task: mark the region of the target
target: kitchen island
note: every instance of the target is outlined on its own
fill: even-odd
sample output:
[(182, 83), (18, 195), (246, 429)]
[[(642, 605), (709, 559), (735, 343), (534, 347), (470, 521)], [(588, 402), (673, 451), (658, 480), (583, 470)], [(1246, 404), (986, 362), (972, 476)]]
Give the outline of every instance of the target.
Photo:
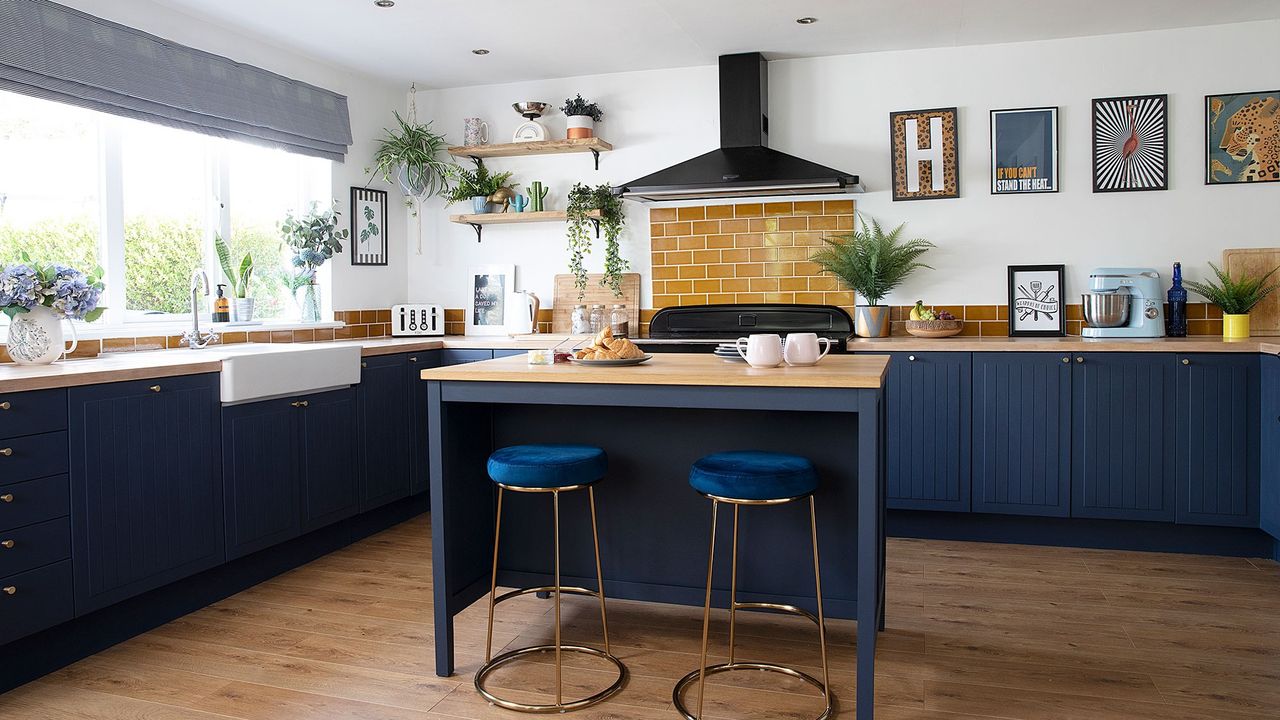
[[(495, 487), (486, 475), (485, 460), (496, 447), (527, 443), (569, 442), (599, 445), (609, 453), (609, 471), (597, 490), (606, 595), (616, 598), (695, 605), (703, 604), (710, 504), (687, 485), (689, 467), (698, 457), (721, 450), (750, 449), (797, 453), (811, 458), (823, 479), (816, 495), (825, 605), (828, 616), (857, 619), (857, 718), (867, 720), (873, 715), (875, 644), (884, 613), (884, 384), (888, 360), (873, 356), (834, 356), (813, 367), (762, 370), (701, 355), (658, 355), (646, 364), (632, 367), (530, 366), (522, 356), (421, 371), (428, 386), (436, 670), (441, 677), (453, 674), (453, 617), (487, 593), (492, 569)], [(809, 551), (806, 513), (799, 505), (748, 509), (743, 512), (738, 574), (740, 600), (785, 602), (813, 609), (812, 574), (804, 559)], [(548, 585), (552, 554), (550, 505), (546, 498), (513, 494), (504, 518), (498, 582), (505, 587)], [(594, 587), (589, 518), (584, 498), (567, 497), (562, 517), (562, 562), (566, 583)], [(728, 573), (717, 573), (715, 605), (727, 607)], [(716, 566), (728, 568), (728, 542), (719, 542)]]

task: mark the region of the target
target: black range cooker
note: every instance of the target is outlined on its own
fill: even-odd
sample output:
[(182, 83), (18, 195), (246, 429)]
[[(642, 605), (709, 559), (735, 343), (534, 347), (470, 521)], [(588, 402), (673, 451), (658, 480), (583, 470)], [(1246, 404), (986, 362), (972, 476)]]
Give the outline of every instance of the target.
[(852, 320), (846, 311), (836, 306), (791, 304), (725, 304), (672, 307), (660, 309), (651, 320), (647, 338), (633, 338), (634, 342), (646, 352), (711, 352), (719, 343), (758, 333), (786, 335), (795, 332), (810, 332), (832, 340), (832, 352), (844, 352), (853, 329)]

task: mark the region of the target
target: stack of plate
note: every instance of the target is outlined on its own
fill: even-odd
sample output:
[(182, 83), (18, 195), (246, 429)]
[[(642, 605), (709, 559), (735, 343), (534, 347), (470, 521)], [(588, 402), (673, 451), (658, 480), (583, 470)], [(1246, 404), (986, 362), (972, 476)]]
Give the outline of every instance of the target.
[(717, 346), (714, 351), (715, 355), (723, 360), (733, 362), (746, 362), (738, 352), (736, 343), (725, 342)]

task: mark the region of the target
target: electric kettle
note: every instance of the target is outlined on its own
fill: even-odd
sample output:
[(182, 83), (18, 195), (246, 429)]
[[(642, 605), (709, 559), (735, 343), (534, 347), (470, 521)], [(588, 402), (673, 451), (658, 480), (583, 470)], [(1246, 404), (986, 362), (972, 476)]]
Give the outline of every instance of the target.
[(505, 327), (508, 335), (525, 335), (537, 332), (537, 317), (540, 306), (540, 302), (537, 296), (529, 291), (516, 291), (508, 294), (506, 298), (505, 317)]

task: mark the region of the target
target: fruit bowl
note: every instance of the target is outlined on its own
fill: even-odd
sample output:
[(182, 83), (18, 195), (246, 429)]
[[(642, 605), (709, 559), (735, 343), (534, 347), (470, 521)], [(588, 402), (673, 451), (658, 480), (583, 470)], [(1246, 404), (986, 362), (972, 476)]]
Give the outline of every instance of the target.
[(909, 320), (905, 322), (905, 327), (908, 333), (914, 336), (924, 338), (941, 338), (955, 336), (963, 330), (963, 321), (958, 319), (946, 320)]

